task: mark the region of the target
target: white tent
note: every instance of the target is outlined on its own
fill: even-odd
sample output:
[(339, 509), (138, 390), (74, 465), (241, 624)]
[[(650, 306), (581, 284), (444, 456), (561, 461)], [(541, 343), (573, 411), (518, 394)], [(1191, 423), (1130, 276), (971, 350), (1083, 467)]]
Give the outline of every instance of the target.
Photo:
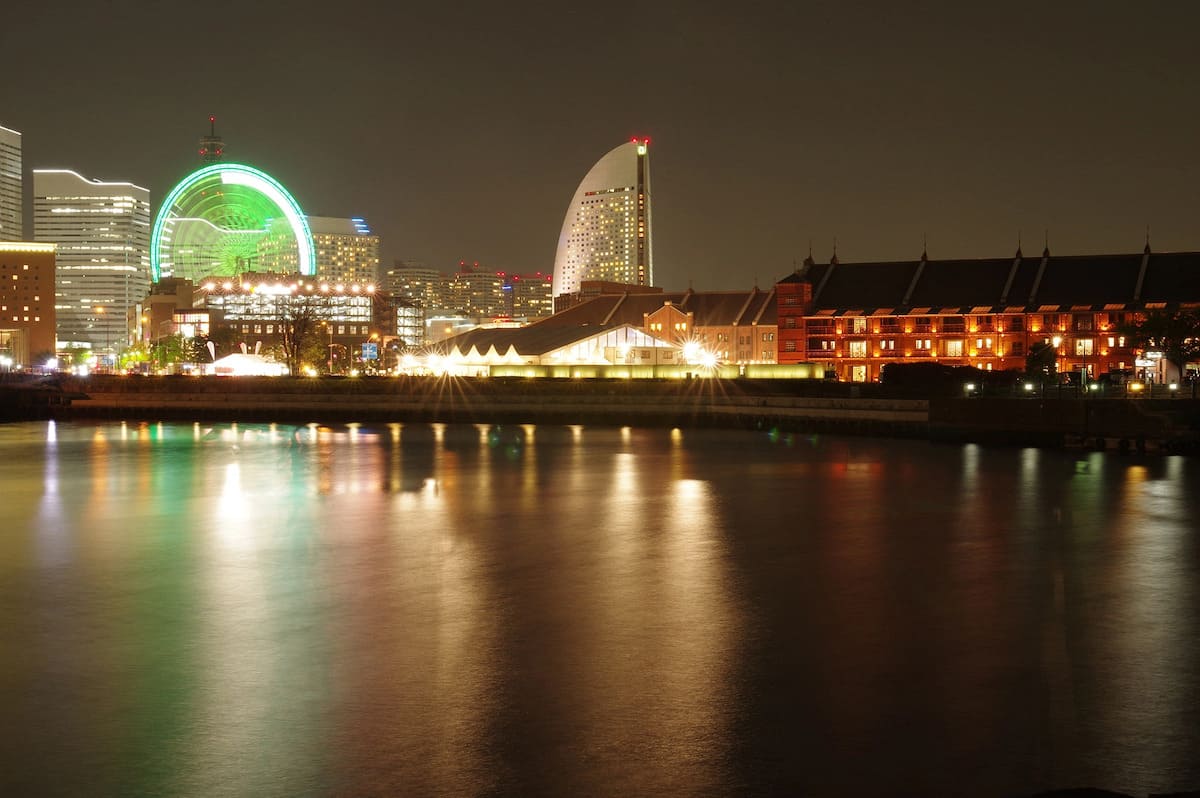
[(284, 376), (287, 372), (286, 366), (259, 355), (235, 353), (212, 362), (206, 369), (207, 373), (222, 376)]

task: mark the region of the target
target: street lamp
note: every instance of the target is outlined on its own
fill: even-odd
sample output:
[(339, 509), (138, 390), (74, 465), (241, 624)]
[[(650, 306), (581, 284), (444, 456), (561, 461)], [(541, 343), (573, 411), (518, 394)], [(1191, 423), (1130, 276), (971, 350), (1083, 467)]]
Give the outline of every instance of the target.
[(109, 348), (109, 332), (107, 323), (104, 317), (106, 312), (105, 307), (100, 305), (94, 307), (96, 313), (100, 317), (99, 322), (104, 331), (105, 343), (104, 349), (106, 352)]
[(331, 376), (333, 373), (333, 345), (334, 347), (333, 338), (333, 327), (331, 322), (324, 322), (329, 332), (328, 357), (328, 372)]
[(1055, 353), (1055, 375), (1056, 381), (1061, 387), (1061, 371), (1060, 364), (1061, 354), (1060, 349), (1063, 339), (1061, 335), (1054, 335), (1051, 340)]

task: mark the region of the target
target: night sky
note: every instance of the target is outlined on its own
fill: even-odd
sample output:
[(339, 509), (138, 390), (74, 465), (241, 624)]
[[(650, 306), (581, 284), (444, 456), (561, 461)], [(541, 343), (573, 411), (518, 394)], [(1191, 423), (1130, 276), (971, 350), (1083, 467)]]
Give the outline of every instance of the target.
[(667, 288), (717, 289), (769, 285), (808, 253), (828, 259), (835, 239), (841, 260), (917, 259), (926, 235), (930, 257), (1007, 257), (1022, 236), (1026, 253), (1041, 251), (1045, 229), (1057, 254), (1140, 251), (1148, 224), (1155, 250), (1200, 250), (1200, 54), (1195, 43), (1200, 3), (1155, 3), (683, 3), (170, 3), (73, 1), (7, 3), (1, 37), (0, 123), (24, 133), (25, 167), (74, 169), (92, 178), (130, 180), (150, 188), (154, 204), (197, 163), (198, 139), (215, 113), (228, 157), (261, 167), (282, 181), (311, 215), (364, 216), (383, 239), (383, 263), (406, 257), (448, 270), (461, 259), (515, 271), (550, 270), (565, 208), (582, 175), (605, 152), (634, 135), (651, 137), (656, 283)]

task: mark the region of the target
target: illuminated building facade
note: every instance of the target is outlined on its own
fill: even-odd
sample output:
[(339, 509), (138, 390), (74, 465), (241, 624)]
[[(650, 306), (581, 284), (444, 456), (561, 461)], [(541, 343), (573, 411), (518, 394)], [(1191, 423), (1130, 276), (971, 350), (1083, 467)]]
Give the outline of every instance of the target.
[[(520, 367), (542, 367), (546, 371), (526, 372), (530, 376), (600, 376), (569, 370), (582, 366), (606, 367), (611, 366), (642, 367), (683, 367), (684, 360), (681, 348), (630, 324), (619, 324), (599, 329), (583, 327), (549, 326), (536, 324), (513, 328), (480, 328), (461, 333), (438, 343), (432, 367), (438, 371), (461, 376), (499, 374), (495, 369), (506, 367), (517, 368), (511, 375), (520, 375)], [(643, 376), (654, 376), (656, 372), (648, 370)]]
[[(379, 267), (380, 238), (372, 233), (364, 219), (308, 216), (306, 222), (312, 238), (315, 261), (315, 277), (326, 282), (349, 284), (358, 283), (376, 283)], [(259, 240), (257, 250), (257, 270), (276, 273), (297, 272), (299, 259), (296, 240), (285, 220), (276, 220), (269, 225), (269, 233)]]
[(460, 270), (455, 274), (451, 288), (451, 297), (452, 307), (466, 315), (480, 319), (508, 315), (503, 273), (481, 268), (477, 262), (472, 265), (460, 264)]
[(591, 328), (630, 324), (657, 338), (682, 346), (692, 343), (713, 356), (718, 363), (735, 365), (772, 364), (777, 362), (777, 335), (775, 290), (753, 289), (747, 291), (681, 292), (633, 292), (604, 292), (529, 326)]
[(777, 283), (780, 363), (815, 362), (845, 381), (877, 381), (886, 363), (934, 362), (992, 370), (1024, 369), (1031, 346), (1044, 342), (1055, 347), (1058, 371), (1086, 372), (1092, 379), (1102, 373), (1135, 368), (1135, 351), (1119, 329), (1148, 311), (1200, 307), (1200, 253), (1152, 253), (1148, 245), (1142, 253), (1089, 256), (1051, 256), (1049, 249), (1037, 256), (974, 260), (932, 260), (924, 255), (918, 261), (867, 263), (816, 263), (807, 258), (803, 267)]
[(33, 364), (33, 358), (42, 354), (55, 352), (56, 326), (54, 290), (55, 282), (55, 248), (53, 244), (18, 242), (0, 242), (0, 371)]
[(195, 301), (196, 309), (207, 311), (213, 335), (224, 328), (233, 339), (245, 344), (248, 350), (276, 345), (281, 342), (285, 324), (300, 314), (309, 314), (332, 350), (331, 362), (349, 363), (361, 350), (361, 345), (379, 334), (382, 320), (379, 316), (387, 304), (378, 301), (375, 284), (338, 284), (323, 282), (308, 276), (248, 273), (221, 280), (204, 281), (198, 288)]
[(391, 317), (395, 326), (389, 331), (389, 335), (393, 334), (398, 338), (401, 345), (407, 348), (419, 347), (425, 343), (425, 334), (426, 330), (424, 309), (418, 305), (406, 299), (399, 297), (392, 297), (389, 302), (389, 306), (392, 310)]
[(126, 312), (148, 293), (151, 280), (149, 190), (131, 183), (90, 180), (71, 170), (33, 170), (35, 240), (57, 245), (55, 304), (58, 340), (61, 346), (82, 345), (112, 354), (127, 338)]
[(0, 241), (20, 241), (24, 239), (23, 220), (23, 187), (22, 138), (20, 133), (0, 125)]
[(506, 314), (514, 318), (533, 319), (544, 318), (553, 314), (552, 275), (535, 272), (531, 274), (507, 274), (502, 272), (502, 290), (505, 295)]
[(152, 284), (150, 293), (131, 309), (129, 317), (130, 328), (132, 332), (131, 339), (146, 342), (157, 341), (168, 336), (181, 333), (188, 337), (207, 334), (206, 323), (202, 332), (180, 330), (176, 323), (176, 311), (192, 309), (195, 298), (195, 285), (190, 279), (165, 277)]
[(330, 282), (347, 284), (360, 283), (375, 283), (378, 277), (379, 265), (380, 237), (372, 233), (364, 218), (345, 219), (326, 217), (307, 217), (316, 250), (316, 276)]
[(583, 280), (595, 280), (642, 286), (653, 285), (651, 196), (648, 147), (649, 139), (634, 139), (611, 150), (592, 167), (579, 185), (568, 207), (561, 230), (556, 253), (552, 282), (553, 297), (577, 293)]
[(380, 277), (380, 288), (394, 296), (406, 298), (425, 309), (427, 314), (440, 312), (451, 306), (449, 298), (451, 279), (439, 271), (419, 262), (399, 260)]

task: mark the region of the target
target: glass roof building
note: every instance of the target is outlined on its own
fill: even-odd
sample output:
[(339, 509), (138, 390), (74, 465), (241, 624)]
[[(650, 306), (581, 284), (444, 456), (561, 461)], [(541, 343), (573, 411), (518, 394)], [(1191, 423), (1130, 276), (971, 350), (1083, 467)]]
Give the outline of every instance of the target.
[(611, 150), (592, 167), (579, 185), (567, 210), (559, 237), (552, 282), (554, 296), (577, 293), (583, 280), (595, 280), (636, 285), (653, 285), (651, 203), (648, 139), (634, 139)]

